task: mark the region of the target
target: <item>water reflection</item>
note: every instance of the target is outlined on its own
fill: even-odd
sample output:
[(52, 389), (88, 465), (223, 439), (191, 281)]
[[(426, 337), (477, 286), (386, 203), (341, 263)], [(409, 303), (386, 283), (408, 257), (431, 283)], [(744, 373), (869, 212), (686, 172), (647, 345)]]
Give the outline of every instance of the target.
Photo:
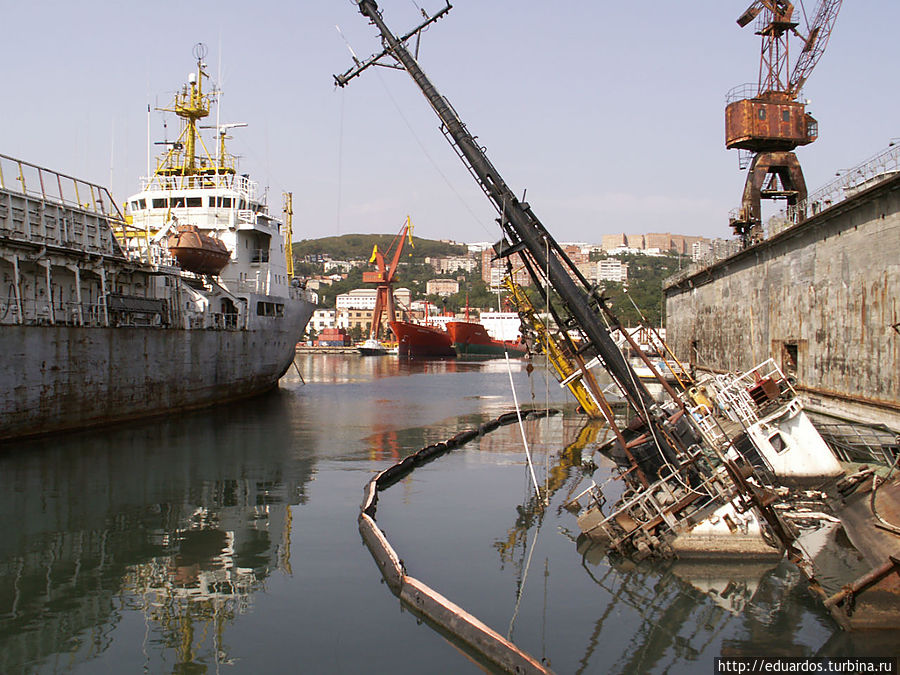
[(110, 647), (112, 631), (122, 619), (122, 610), (138, 610), (144, 615), (152, 641), (171, 651), (176, 669), (229, 660), (222, 638), (227, 626), (251, 605), (253, 596), (274, 569), (290, 569), (290, 505), (302, 503), (314, 468), (311, 458), (293, 455), (287, 462), (289, 427), (284, 394), (276, 393), (249, 404), (238, 404), (215, 411), (64, 439), (53, 439), (6, 448), (1, 463), (4, 484), (15, 488), (0, 491), (0, 511), (5, 537), (0, 540), (0, 672), (28, 670), (55, 653), (70, 653), (74, 663), (95, 656)]

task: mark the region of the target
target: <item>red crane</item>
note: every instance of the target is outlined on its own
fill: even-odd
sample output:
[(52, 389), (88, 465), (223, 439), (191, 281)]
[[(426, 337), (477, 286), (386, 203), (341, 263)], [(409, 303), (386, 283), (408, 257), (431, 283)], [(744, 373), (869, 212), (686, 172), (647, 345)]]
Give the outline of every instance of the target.
[[(808, 194), (799, 161), (793, 151), (796, 147), (813, 142), (818, 136), (818, 122), (804, 110), (806, 104), (798, 99), (802, 88), (825, 49), (843, 0), (820, 0), (804, 35), (799, 32), (794, 5), (786, 0), (755, 0), (737, 20), (738, 26), (745, 27), (756, 19), (756, 32), (762, 39), (758, 86), (754, 95), (747, 99), (746, 87), (738, 87), (729, 94), (726, 110), (726, 147), (739, 149), (754, 153), (750, 162), (739, 215), (731, 218), (731, 226), (747, 246), (762, 240), (761, 199), (784, 199), (792, 205), (804, 200)], [(789, 70), (791, 37), (799, 40), (801, 50), (792, 70)]]
[(389, 267), (385, 263), (385, 257), (375, 244), (369, 263), (376, 264), (378, 271), (370, 272), (363, 272), (363, 283), (378, 283), (370, 331), (370, 339), (377, 340), (381, 330), (383, 312), (387, 312), (389, 321), (396, 321), (394, 300), (392, 286), (404, 244), (407, 238), (411, 247), (413, 246), (412, 233), (412, 226), (408, 215), (404, 225), (386, 250), (388, 254), (393, 248), (393, 253)]

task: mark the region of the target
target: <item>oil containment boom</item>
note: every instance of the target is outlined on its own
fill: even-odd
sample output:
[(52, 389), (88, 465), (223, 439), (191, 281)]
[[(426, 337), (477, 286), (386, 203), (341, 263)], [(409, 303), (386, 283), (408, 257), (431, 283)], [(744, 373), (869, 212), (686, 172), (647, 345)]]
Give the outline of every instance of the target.
[(503, 179), (445, 97), (441, 95), (426, 75), (406, 46), (406, 41), (449, 11), (452, 7), (449, 3), (414, 30), (399, 39), (392, 33), (384, 21), (376, 3), (372, 0), (357, 0), (358, 10), (375, 25), (381, 34), (385, 50), (334, 78), (337, 85), (342, 87), (366, 68), (385, 56), (391, 56), (408, 72), (442, 122), (442, 131), (500, 214), (500, 223), (509, 244), (507, 251), (527, 251), (535, 267), (547, 276), (549, 282), (570, 313), (574, 327), (580, 330), (606, 369), (636, 411), (651, 428), (663, 454), (677, 463), (676, 457), (691, 440), (679, 438), (665, 413), (636, 375), (611, 336), (596, 306), (603, 301), (590, 288), (588, 283), (545, 228), (526, 202), (519, 200)]

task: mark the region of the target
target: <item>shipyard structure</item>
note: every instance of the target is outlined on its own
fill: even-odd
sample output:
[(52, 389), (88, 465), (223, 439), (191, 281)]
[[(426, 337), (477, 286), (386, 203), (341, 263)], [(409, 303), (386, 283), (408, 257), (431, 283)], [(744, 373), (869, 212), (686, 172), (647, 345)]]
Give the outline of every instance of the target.
[(897, 148), (890, 148), (883, 154), (852, 170), (786, 214), (786, 226), (760, 242), (710, 266), (690, 269), (668, 280), (665, 286), (667, 338), (675, 353), (688, 360), (693, 368), (715, 372), (744, 371), (771, 357), (795, 383), (809, 410), (864, 423), (885, 425), (895, 432), (900, 430), (900, 179)]

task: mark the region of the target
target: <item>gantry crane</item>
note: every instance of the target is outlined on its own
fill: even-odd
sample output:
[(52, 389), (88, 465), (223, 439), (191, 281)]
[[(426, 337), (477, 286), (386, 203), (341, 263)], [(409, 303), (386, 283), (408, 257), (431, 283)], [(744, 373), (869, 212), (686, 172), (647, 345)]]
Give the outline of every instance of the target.
[(396, 320), (394, 299), (392, 286), (404, 245), (407, 239), (411, 247), (413, 246), (412, 233), (412, 225), (408, 215), (404, 225), (388, 247), (387, 254), (393, 249), (393, 254), (390, 264), (386, 266), (384, 256), (375, 244), (369, 263), (376, 265), (378, 271), (370, 272), (363, 272), (363, 283), (378, 283), (369, 337), (373, 340), (378, 340), (382, 324), (382, 316), (386, 310), (389, 322)]
[[(795, 6), (787, 0), (755, 0), (736, 21), (742, 28), (756, 20), (756, 34), (762, 38), (758, 85), (755, 94), (748, 99), (746, 87), (738, 87), (729, 94), (726, 110), (726, 148), (736, 148), (754, 153), (750, 162), (740, 210), (731, 220), (731, 225), (746, 247), (762, 240), (761, 199), (784, 199), (792, 206), (806, 199), (807, 191), (801, 167), (793, 149), (811, 143), (818, 137), (818, 123), (805, 109), (806, 103), (799, 100), (802, 87), (824, 51), (843, 0), (820, 0), (803, 36), (798, 30)], [(789, 49), (792, 36), (800, 41), (800, 54), (791, 71)]]

